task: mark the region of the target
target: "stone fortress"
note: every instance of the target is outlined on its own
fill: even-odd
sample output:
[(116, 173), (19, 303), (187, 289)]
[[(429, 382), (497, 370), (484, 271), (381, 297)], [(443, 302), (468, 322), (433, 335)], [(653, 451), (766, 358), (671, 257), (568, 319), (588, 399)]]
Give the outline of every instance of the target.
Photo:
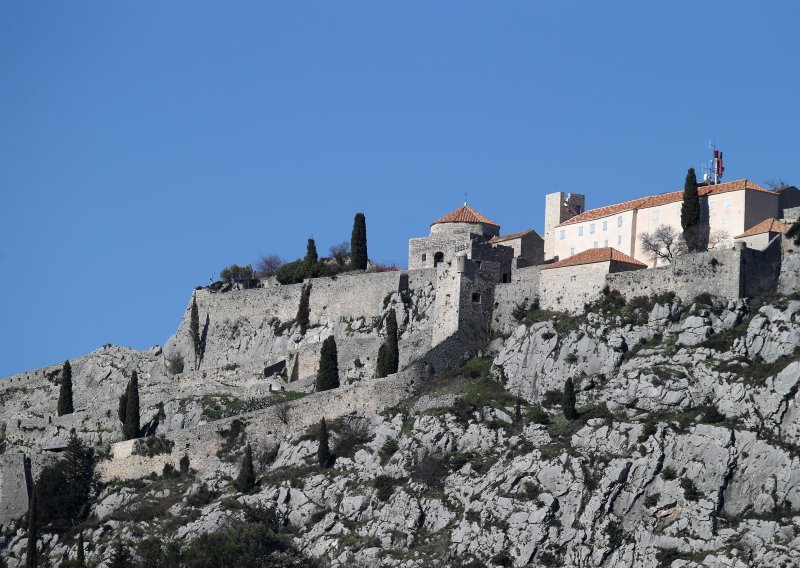
[[(429, 236), (410, 239), (408, 270), (373, 273), (347, 273), (286, 286), (266, 278), (258, 288), (218, 292), (202, 286), (192, 293), (199, 310), (203, 348), (197, 354), (189, 332), (189, 307), (174, 335), (162, 346), (143, 352), (108, 346), (73, 361), (76, 413), (63, 416), (54, 415), (60, 365), (19, 374), (0, 382), (4, 452), (0, 457), (0, 524), (7, 524), (24, 513), (28, 505), (26, 486), (44, 464), (62, 449), (72, 427), (91, 445), (110, 445), (110, 459), (100, 462), (99, 473), (104, 480), (134, 479), (157, 473), (176, 456), (136, 454), (134, 441), (123, 441), (115, 407), (132, 369), (140, 375), (142, 422), (148, 432), (163, 434), (185, 453), (200, 472), (231, 467), (217, 457), (221, 442), (218, 433), (236, 419), (209, 415), (206, 399), (247, 396), (257, 400), (285, 390), (312, 394), (278, 408), (262, 408), (236, 415), (249, 424), (248, 437), (274, 437), (310, 426), (322, 415), (329, 419), (351, 414), (374, 415), (406, 399), (428, 381), (484, 351), (493, 338), (510, 335), (518, 326), (514, 310), (535, 306), (555, 311), (583, 312), (585, 305), (602, 297), (604, 290), (617, 290), (626, 299), (672, 292), (687, 303), (703, 292), (733, 301), (774, 290), (792, 244), (782, 237), (800, 210), (800, 192), (792, 187), (769, 191), (746, 179), (701, 188), (703, 222), (733, 229), (733, 237), (722, 248), (677, 257), (671, 265), (648, 268), (652, 263), (642, 257), (635, 235), (653, 228), (652, 220), (679, 224), (680, 191), (587, 210), (585, 195), (553, 193), (546, 196), (543, 238), (532, 229), (501, 236), (500, 225), (465, 204), (432, 223)], [(400, 372), (384, 379), (374, 379), (377, 352), (384, 339), (383, 321), (390, 309), (396, 312), (400, 336)], [(332, 334), (337, 340), (341, 388), (313, 394), (321, 343)], [(305, 293), (309, 303), (309, 327), (303, 332), (294, 321)], [(180, 370), (169, 368), (179, 360)]]

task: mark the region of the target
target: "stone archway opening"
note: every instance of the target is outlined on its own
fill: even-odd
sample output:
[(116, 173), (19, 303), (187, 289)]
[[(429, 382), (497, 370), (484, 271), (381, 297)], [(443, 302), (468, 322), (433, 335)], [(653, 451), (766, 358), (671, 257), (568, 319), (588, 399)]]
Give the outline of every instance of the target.
[(438, 266), (439, 264), (440, 263), (444, 261), (444, 256), (443, 252), (439, 251), (434, 254), (434, 267)]

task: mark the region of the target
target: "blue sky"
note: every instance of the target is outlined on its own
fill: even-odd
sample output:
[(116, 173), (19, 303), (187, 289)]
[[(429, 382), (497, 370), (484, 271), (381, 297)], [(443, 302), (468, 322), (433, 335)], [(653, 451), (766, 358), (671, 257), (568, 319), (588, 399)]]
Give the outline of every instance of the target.
[(542, 225), (544, 193), (560, 190), (586, 193), (588, 207), (680, 188), (686, 169), (706, 161), (709, 137), (726, 153), (727, 179), (800, 181), (797, 153), (799, 73), (796, 2), (396, 2), (31, 2), (8, 0), (0, 10), (0, 377), (75, 357), (109, 342), (141, 348), (162, 343), (175, 329), (193, 289), (229, 263), (254, 263), (260, 254), (275, 252), (290, 260), (304, 255), (306, 237), (313, 235), (321, 252), (349, 237), (354, 212), (366, 212), (371, 259), (405, 265), (408, 237), (427, 234), (429, 222), (459, 206), (468, 192), (470, 204), (502, 225), (504, 233)]

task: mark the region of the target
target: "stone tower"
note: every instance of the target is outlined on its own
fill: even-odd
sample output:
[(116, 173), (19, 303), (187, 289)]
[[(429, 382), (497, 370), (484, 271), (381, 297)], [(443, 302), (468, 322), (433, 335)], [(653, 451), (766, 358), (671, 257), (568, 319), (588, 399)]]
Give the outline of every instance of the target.
[(556, 226), (573, 217), (581, 213), (585, 210), (585, 196), (581, 194), (554, 192), (546, 195), (544, 238), (544, 257), (545, 261), (553, 259), (555, 252)]

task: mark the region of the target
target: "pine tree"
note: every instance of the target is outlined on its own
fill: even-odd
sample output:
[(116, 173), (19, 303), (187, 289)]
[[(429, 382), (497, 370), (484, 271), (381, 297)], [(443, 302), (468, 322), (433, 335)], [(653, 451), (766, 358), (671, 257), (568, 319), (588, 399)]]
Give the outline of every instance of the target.
[(698, 191), (698, 186), (694, 168), (689, 168), (685, 180), (681, 213), (681, 224), (687, 243), (691, 250), (699, 250), (699, 245), (696, 233), (700, 222), (700, 199)]
[(338, 359), (336, 342), (334, 336), (330, 336), (324, 340), (321, 350), (319, 368), (316, 381), (316, 390), (319, 392), (339, 387), (339, 378)]
[(309, 324), (310, 310), (310, 303), (311, 283), (307, 283), (302, 287), (301, 295), (296, 318), (296, 322), (299, 326), (302, 334), (305, 334)]
[(306, 255), (304, 260), (307, 265), (311, 266), (315, 265), (318, 261), (318, 256), (316, 247), (315, 242), (313, 238), (308, 238), (307, 249)]
[(329, 446), (329, 436), (326, 422), (323, 416), (320, 423), (318, 440), (319, 444), (318, 449), (318, 462), (320, 467), (327, 468), (331, 466), (333, 461)]
[(140, 415), (139, 400), (138, 375), (134, 369), (131, 376), (126, 393), (126, 401), (125, 420), (123, 426), (123, 433), (124, 439), (129, 440), (139, 437), (140, 427)]
[(379, 350), (377, 362), (376, 375), (379, 378), (385, 377), (398, 371), (399, 365), (398, 329), (395, 310), (391, 309), (388, 314), (385, 321), (386, 329), (386, 336), (385, 341)]
[(355, 214), (352, 232), (351, 243), (351, 266), (353, 270), (365, 270), (368, 264), (367, 241), (366, 224), (364, 214), (359, 212)]
[(112, 550), (108, 565), (108, 568), (132, 568), (133, 564), (131, 555), (127, 548), (123, 546), (122, 541), (118, 538), (116, 538), (112, 546)]
[(37, 489), (34, 483), (31, 489), (31, 495), (29, 504), (27, 533), (26, 568), (36, 568), (38, 564), (38, 552), (37, 547), (38, 535), (37, 502)]
[(76, 559), (79, 568), (85, 568), (85, 556), (83, 535), (81, 530), (79, 534), (77, 549), (77, 555)]
[(200, 347), (199, 314), (195, 296), (193, 296), (190, 312), (190, 316), (189, 333), (193, 343), (195, 358), (195, 369), (197, 369), (199, 365)]
[(575, 405), (576, 405), (576, 401), (574, 385), (572, 378), (568, 378), (565, 382), (562, 399), (562, 409), (565, 417), (570, 420), (576, 419), (578, 416)]
[(255, 476), (252, 455), (252, 449), (249, 442), (245, 447), (244, 455), (239, 474), (235, 482), (236, 489), (242, 493), (248, 493), (255, 487)]
[(94, 478), (95, 462), (94, 449), (86, 448), (83, 442), (78, 438), (74, 429), (72, 429), (69, 436), (67, 445), (64, 452), (64, 472), (66, 484), (63, 490), (69, 503), (70, 519), (71, 524), (75, 525), (86, 516), (92, 484)]
[(57, 412), (59, 416), (74, 413), (73, 401), (72, 382), (72, 376), (71, 365), (67, 359), (62, 367), (59, 398), (57, 408)]

